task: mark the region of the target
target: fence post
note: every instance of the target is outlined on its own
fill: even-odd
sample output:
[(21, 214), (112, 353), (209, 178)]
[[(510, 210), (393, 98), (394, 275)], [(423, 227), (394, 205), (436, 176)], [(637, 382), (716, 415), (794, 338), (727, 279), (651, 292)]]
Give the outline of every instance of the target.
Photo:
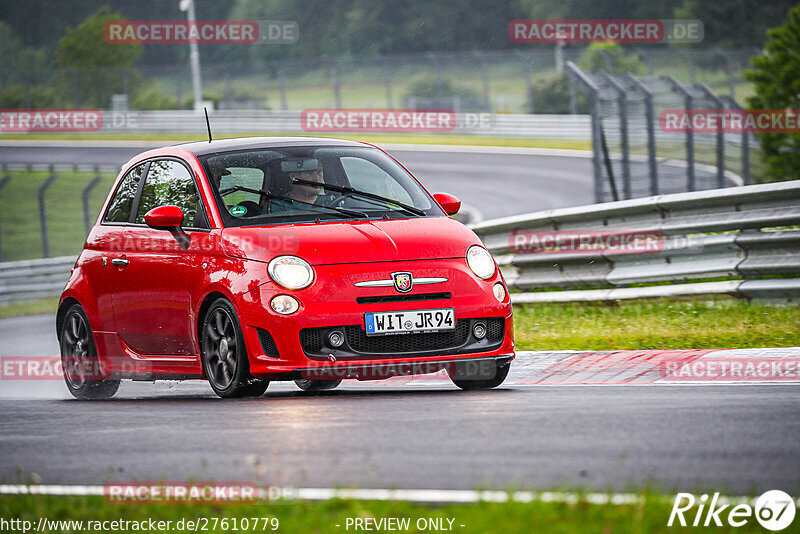
[(98, 184), (101, 181), (102, 177), (99, 172), (99, 168), (95, 166), (94, 170), (96, 174), (95, 178), (83, 189), (82, 194), (83, 205), (84, 223), (87, 235), (91, 229), (90, 215), (89, 198), (91, 192)]
[(625, 199), (632, 198), (630, 167), (630, 150), (627, 119), (627, 92), (623, 86), (607, 72), (601, 72), (600, 75), (607, 81), (617, 94), (618, 114), (621, 140), (622, 160), (623, 184), (623, 194)]
[(383, 68), (384, 74), (384, 81), (386, 94), (387, 108), (393, 109), (394, 105), (393, 104), (392, 81), (391, 77), (392, 71), (389, 61), (383, 56), (379, 56), (379, 60)]
[(512, 52), (518, 58), (519, 58), (523, 65), (525, 74), (525, 83), (526, 89), (525, 93), (527, 98), (528, 108), (528, 113), (534, 113), (534, 97), (532, 89), (532, 69), (531, 65), (532, 61), (530, 57), (523, 54), (520, 50), (517, 49)]
[(472, 55), (477, 58), (481, 68), (483, 85), (484, 99), (486, 108), (490, 113), (492, 110), (491, 100), (490, 93), (491, 95), (488, 67), (486, 60), (482, 53), (478, 51), (473, 51)]
[[(749, 185), (751, 182), (750, 175), (749, 152), (749, 134), (747, 129), (743, 129), (741, 136), (741, 171), (744, 185)], [(735, 100), (735, 99), (729, 96), (722, 96), (723, 101), (726, 103), (729, 109), (740, 110), (742, 109)]]
[(725, 68), (728, 79), (729, 89), (731, 98), (735, 99), (735, 79), (734, 75), (733, 62), (729, 55), (724, 51), (722, 49), (716, 48), (715, 53), (721, 57), (722, 57), (725, 62)]
[[(11, 175), (9, 174), (0, 179), (0, 192), (4, 188), (11, 179)], [(0, 227), (0, 262), (3, 261), (2, 252), (2, 230)], [(3, 172), (7, 172), (6, 171), (5, 163), (2, 166)]]
[(650, 194), (654, 196), (659, 194), (655, 132), (655, 122), (653, 102), (653, 93), (647, 86), (636, 77), (629, 73), (626, 73), (626, 77), (631, 83), (633, 88), (641, 92), (644, 98), (645, 117), (647, 133), (648, 155), (648, 160), (650, 179)]
[(590, 79), (571, 61), (567, 61), (566, 64), (568, 75), (574, 76), (586, 89), (590, 94), (590, 101), (591, 117), (593, 165), (595, 202), (602, 202), (602, 126), (600, 121), (598, 96), (599, 90), (596, 84)]
[(38, 197), (41, 229), (42, 239), (43, 257), (50, 257), (49, 242), (49, 238), (47, 224), (47, 218), (45, 202), (45, 196), (46, 190), (50, 187), (57, 177), (55, 173), (52, 164), (49, 168), (50, 175), (41, 187), (39, 188), (37, 193)]
[(338, 109), (341, 108), (341, 99), (340, 88), (339, 71), (338, 66), (335, 59), (330, 60), (331, 68), (331, 76), (333, 92), (334, 100), (334, 107)]
[[(687, 187), (688, 191), (696, 191), (696, 186), (694, 152), (694, 143), (693, 130), (691, 126), (690, 120), (686, 133), (687, 169)], [(683, 96), (685, 110), (690, 113), (693, 108), (693, 95), (671, 76), (663, 75), (660, 77), (671, 86), (672, 90)]]
[[(725, 187), (725, 169), (724, 148), (725, 146), (724, 131), (721, 125), (717, 128), (716, 137), (717, 180), (718, 189)], [(717, 109), (722, 109), (725, 107), (721, 99), (714, 94), (705, 84), (700, 83), (696, 83), (695, 87), (702, 92), (707, 99), (713, 102)]]
[(281, 107), (283, 111), (288, 110), (287, 94), (286, 93), (285, 81), (283, 77), (277, 61), (271, 61), (270, 64), (271, 70), (273, 77), (278, 83), (281, 101)]

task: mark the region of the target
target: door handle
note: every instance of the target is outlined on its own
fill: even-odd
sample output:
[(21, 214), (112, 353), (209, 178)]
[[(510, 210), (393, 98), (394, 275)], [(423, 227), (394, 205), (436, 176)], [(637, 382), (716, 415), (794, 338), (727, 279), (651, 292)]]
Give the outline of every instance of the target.
[(122, 267), (127, 266), (130, 262), (126, 259), (116, 258), (111, 260), (111, 263), (116, 266)]

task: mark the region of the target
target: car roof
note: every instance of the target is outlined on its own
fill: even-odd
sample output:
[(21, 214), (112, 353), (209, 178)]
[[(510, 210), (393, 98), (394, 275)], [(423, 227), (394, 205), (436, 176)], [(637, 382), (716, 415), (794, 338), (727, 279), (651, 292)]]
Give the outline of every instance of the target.
[(179, 144), (174, 146), (188, 150), (199, 156), (236, 150), (243, 150), (265, 148), (323, 146), (348, 146), (359, 147), (372, 146), (362, 142), (330, 138), (308, 137), (242, 137), (216, 140), (212, 141), (202, 141)]

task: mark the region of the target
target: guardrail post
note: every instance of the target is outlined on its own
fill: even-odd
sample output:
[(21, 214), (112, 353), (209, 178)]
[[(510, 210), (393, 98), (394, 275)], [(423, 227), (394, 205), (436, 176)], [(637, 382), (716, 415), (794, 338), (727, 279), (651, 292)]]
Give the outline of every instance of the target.
[[(11, 179), (11, 175), (9, 174), (0, 179), (0, 192), (4, 188)], [(0, 227), (0, 262), (3, 261), (2, 252), (2, 230)], [(6, 168), (5, 164), (2, 164), (2, 169), (5, 174)]]
[[(690, 119), (686, 134), (687, 170), (687, 191), (696, 191), (695, 163), (694, 150), (694, 141), (693, 130), (691, 125), (692, 121)], [(693, 108), (693, 95), (684, 87), (672, 77), (667, 75), (662, 75), (661, 79), (668, 83), (674, 91), (683, 96), (685, 109), (689, 114)]]
[(600, 119), (599, 104), (599, 90), (596, 84), (571, 61), (566, 62), (567, 74), (574, 76), (587, 90), (590, 94), (593, 164), (594, 182), (595, 202), (602, 202), (602, 127)]
[(636, 77), (629, 73), (626, 73), (626, 78), (630, 81), (633, 88), (641, 92), (644, 98), (645, 116), (647, 134), (648, 154), (648, 162), (650, 178), (650, 195), (654, 196), (659, 194), (656, 146), (655, 133), (655, 122), (653, 100), (653, 93), (647, 86)]
[[(719, 125), (716, 134), (717, 183), (719, 189), (725, 187), (725, 161), (724, 150), (725, 144), (724, 131), (721, 125)], [(721, 99), (714, 94), (704, 83), (696, 83), (695, 87), (702, 92), (704, 96), (712, 102), (719, 110), (725, 107)]]
[(49, 244), (49, 238), (47, 224), (47, 218), (45, 202), (45, 194), (47, 190), (57, 178), (52, 165), (49, 168), (50, 175), (44, 183), (38, 190), (37, 194), (38, 196), (42, 241), (43, 257), (50, 257)]
[(630, 167), (630, 150), (628, 130), (627, 111), (627, 92), (623, 86), (607, 72), (600, 72), (601, 76), (607, 81), (617, 94), (618, 116), (620, 123), (621, 148), (622, 152), (623, 193), (626, 200), (632, 198)]
[(95, 166), (94, 170), (96, 174), (95, 178), (83, 189), (82, 194), (83, 207), (84, 223), (87, 235), (91, 229), (89, 198), (91, 192), (98, 184), (101, 181), (102, 177), (99, 172), (99, 168)]
[[(749, 151), (749, 132), (744, 128), (741, 134), (741, 171), (744, 185), (748, 185), (751, 183), (750, 176)], [(722, 96), (722, 100), (726, 103), (729, 109), (743, 110), (732, 96)]]

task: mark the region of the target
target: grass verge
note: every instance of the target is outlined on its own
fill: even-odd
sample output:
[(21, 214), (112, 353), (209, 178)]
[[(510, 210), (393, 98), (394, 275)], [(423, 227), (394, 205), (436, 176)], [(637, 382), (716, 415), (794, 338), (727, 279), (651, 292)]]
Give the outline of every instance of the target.
[(613, 350), (747, 348), (800, 346), (800, 306), (779, 307), (733, 299), (684, 299), (641, 300), (588, 303), (552, 303), (534, 304), (515, 307), (515, 337), (518, 350)]
[(55, 314), (58, 304), (58, 297), (47, 298), (30, 301), (4, 304), (0, 306), (0, 318), (5, 318), (30, 315), (43, 314)]
[[(693, 529), (667, 526), (673, 496), (644, 496), (640, 503), (627, 505), (591, 504), (582, 499), (573, 504), (535, 501), (528, 503), (482, 503), (463, 505), (423, 505), (398, 502), (335, 500), (320, 502), (300, 502), (228, 505), (222, 506), (194, 505), (109, 505), (100, 497), (0, 496), (0, 518), (30, 520), (35, 529), (39, 519), (84, 521), (81, 529), (74, 522), (71, 528), (44, 529), (39, 532), (87, 532), (87, 521), (141, 520), (172, 521), (163, 532), (184, 532), (189, 530), (175, 528), (181, 519), (196, 521), (200, 518), (208, 518), (208, 532), (272, 532), (272, 527), (255, 529), (231, 528), (234, 519), (274, 517), (278, 522), (277, 532), (316, 533), (355, 531), (352, 524), (347, 528), (347, 518), (409, 518), (409, 528), (405, 532), (424, 532), (437, 530), (432, 528), (419, 528), (425, 520), (439, 520), (446, 528), (452, 523), (452, 531), (467, 533), (508, 533), (523, 532), (574, 533), (639, 533), (672, 532)], [(703, 532), (764, 532), (758, 523), (751, 517), (745, 526), (738, 528), (703, 528)], [(228, 529), (211, 528), (214, 517), (221, 528), (223, 518), (227, 518)], [(112, 529), (107, 531), (118, 532), (124, 529)]]

